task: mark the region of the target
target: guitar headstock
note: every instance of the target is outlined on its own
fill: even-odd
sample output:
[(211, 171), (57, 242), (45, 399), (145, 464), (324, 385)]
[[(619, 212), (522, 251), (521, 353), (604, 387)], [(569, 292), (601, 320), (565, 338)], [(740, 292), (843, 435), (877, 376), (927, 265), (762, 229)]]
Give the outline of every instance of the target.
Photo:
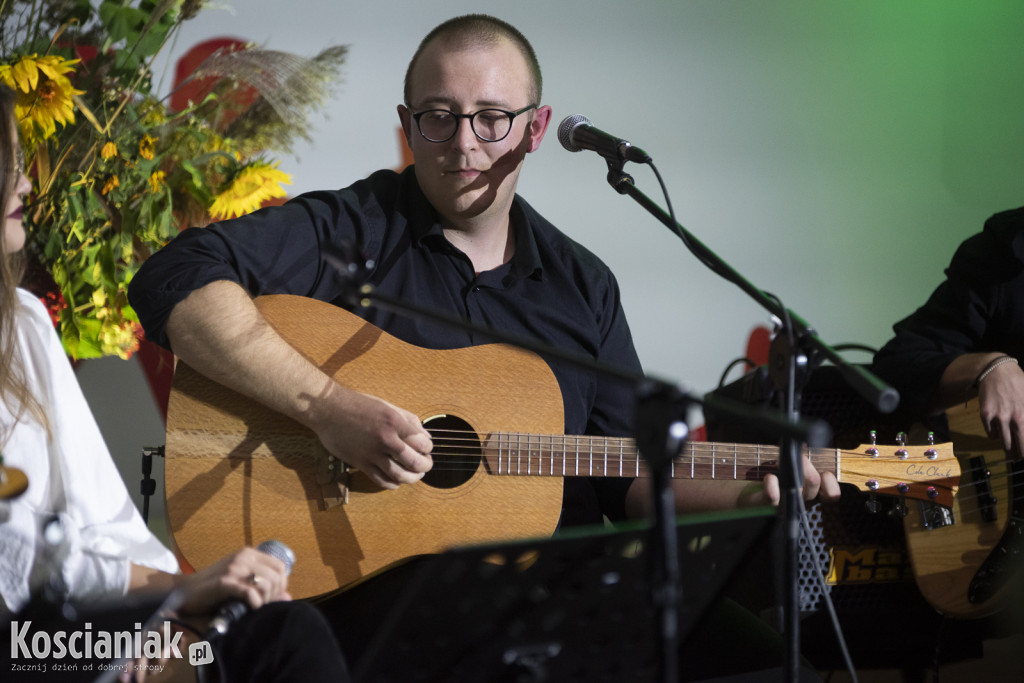
[(843, 450), (838, 468), (840, 482), (851, 484), (866, 492), (931, 502), (950, 507), (959, 487), (961, 472), (959, 462), (954, 453), (952, 443), (919, 446), (866, 444), (859, 446), (854, 450)]

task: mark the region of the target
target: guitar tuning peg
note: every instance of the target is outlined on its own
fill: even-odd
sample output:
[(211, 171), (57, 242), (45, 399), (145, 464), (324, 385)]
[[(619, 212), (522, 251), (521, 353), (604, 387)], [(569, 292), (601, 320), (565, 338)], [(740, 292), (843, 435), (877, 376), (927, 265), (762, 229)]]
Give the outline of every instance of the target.
[(898, 501), (894, 506), (890, 514), (895, 517), (905, 517), (909, 514), (909, 510), (906, 504), (906, 494), (909, 490), (909, 485), (903, 482), (896, 483), (896, 488), (900, 495)]
[(896, 434), (896, 441), (899, 446), (895, 453), (899, 459), (906, 459), (909, 454), (905, 447), (907, 439), (907, 435), (906, 432), (901, 431)]
[(935, 443), (935, 435), (933, 431), (929, 431), (927, 436), (929, 448), (925, 451), (925, 455), (927, 459), (933, 460), (937, 459), (938, 455), (937, 450), (933, 447)]
[(876, 446), (877, 438), (877, 433), (874, 429), (869, 432), (870, 442), (871, 446), (867, 449), (866, 454), (872, 457), (877, 457), (879, 452)]

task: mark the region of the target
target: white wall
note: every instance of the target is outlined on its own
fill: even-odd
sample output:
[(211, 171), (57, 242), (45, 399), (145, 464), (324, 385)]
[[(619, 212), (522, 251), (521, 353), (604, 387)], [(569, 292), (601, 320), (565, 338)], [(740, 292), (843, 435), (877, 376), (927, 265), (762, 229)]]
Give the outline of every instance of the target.
[[(449, 16), (472, 11), (492, 12), (518, 26), (533, 42), (545, 72), (545, 102), (554, 108), (554, 124), (573, 112), (587, 115), (598, 127), (628, 139), (651, 154), (666, 182), (680, 222), (754, 284), (776, 294), (832, 344), (855, 342), (876, 346), (887, 340), (893, 322), (912, 311), (938, 282), (955, 246), (994, 212), (1024, 204), (1024, 52), (1024, 2), (1003, 0), (969, 3), (946, 0), (864, 0), (855, 3), (820, 0), (604, 0), (373, 2), (234, 0), (234, 10), (209, 8), (187, 26), (167, 56), (173, 59), (203, 38), (231, 35), (308, 56), (333, 43), (351, 46), (340, 93), (316, 131), (316, 141), (281, 163), (294, 177), (293, 192), (341, 185), (399, 161), (395, 114), (406, 64), (422, 34)], [(528, 160), (519, 191), (541, 212), (608, 262), (618, 275), (638, 349), (648, 371), (702, 393), (713, 388), (726, 365), (743, 352), (748, 332), (768, 318), (747, 296), (700, 265), (667, 229), (605, 183), (605, 163), (593, 153), (570, 154), (560, 147), (553, 128), (541, 149)], [(631, 169), (642, 192), (663, 204), (654, 176), (647, 168)], [(94, 401), (117, 400), (99, 390)]]

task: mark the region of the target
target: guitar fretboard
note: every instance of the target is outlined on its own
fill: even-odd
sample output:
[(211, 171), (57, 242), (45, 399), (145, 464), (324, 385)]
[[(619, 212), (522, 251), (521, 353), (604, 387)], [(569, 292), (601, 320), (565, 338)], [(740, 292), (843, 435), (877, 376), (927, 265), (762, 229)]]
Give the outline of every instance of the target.
[[(484, 458), (491, 473), (499, 475), (531, 476), (650, 477), (648, 461), (638, 452), (634, 439), (568, 435), (546, 435), (498, 432), (490, 435), (484, 445)], [(777, 470), (779, 454), (778, 447), (764, 445), (703, 442), (688, 442), (671, 464), (671, 477), (677, 479), (699, 479), (760, 480), (769, 472)], [(814, 449), (807, 452), (818, 470), (839, 472), (840, 450)]]

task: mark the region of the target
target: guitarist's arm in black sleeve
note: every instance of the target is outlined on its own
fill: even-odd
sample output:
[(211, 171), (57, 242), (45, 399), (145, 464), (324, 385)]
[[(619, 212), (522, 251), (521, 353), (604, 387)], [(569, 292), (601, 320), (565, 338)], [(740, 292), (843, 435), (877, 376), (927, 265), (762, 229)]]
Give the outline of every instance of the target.
[(873, 370), (899, 390), (904, 409), (911, 418), (921, 419), (977, 397), (982, 425), (989, 436), (1003, 440), (1005, 450), (1020, 458), (1024, 439), (1024, 374), (1018, 362), (1024, 357), (1024, 208), (998, 213), (986, 222), (984, 230), (961, 243), (946, 271), (946, 278), (918, 310), (894, 326), (894, 335), (875, 355)]

